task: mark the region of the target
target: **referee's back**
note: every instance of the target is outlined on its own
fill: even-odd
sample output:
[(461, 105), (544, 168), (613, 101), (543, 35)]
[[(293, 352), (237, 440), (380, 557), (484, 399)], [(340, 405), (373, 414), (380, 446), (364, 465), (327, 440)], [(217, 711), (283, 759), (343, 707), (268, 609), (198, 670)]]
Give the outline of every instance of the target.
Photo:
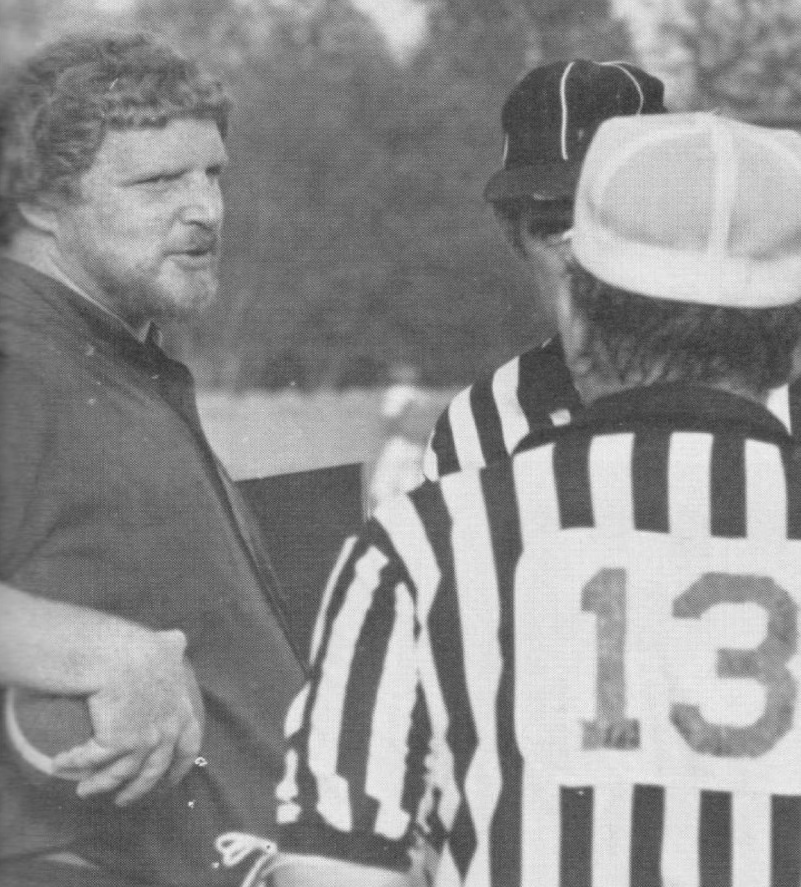
[[(416, 565), (417, 618), (431, 636), (434, 667), (425, 696), (439, 699), (452, 719), (432, 729), (446, 739), (451, 781), (441, 785), (447, 839), (437, 884), (552, 885), (559, 887), (681, 885), (772, 887), (801, 884), (801, 727), (798, 714), (798, 610), (801, 599), (801, 485), (794, 446), (780, 424), (728, 396), (687, 387), (636, 394), (637, 421), (630, 421), (631, 396), (601, 403), (557, 441), (475, 474), (464, 473), (413, 494), (420, 533), (409, 533), (410, 514), (390, 515), (385, 526), (404, 563)], [(679, 409), (693, 404), (707, 418), (706, 427), (680, 420)], [(430, 547), (430, 562), (419, 550), (422, 536)]]
[(280, 791), (284, 848), (393, 869), (403, 867), (412, 836), (421, 828), (440, 851), (436, 887), (799, 887), (801, 881), (801, 737), (798, 615), (801, 598), (801, 481), (795, 445), (778, 419), (742, 398), (700, 386), (667, 384), (602, 399), (554, 440), (479, 471), (454, 474), (381, 507), (360, 538), (347, 548), (330, 583), (316, 632), (311, 680), (290, 711), (288, 769)]

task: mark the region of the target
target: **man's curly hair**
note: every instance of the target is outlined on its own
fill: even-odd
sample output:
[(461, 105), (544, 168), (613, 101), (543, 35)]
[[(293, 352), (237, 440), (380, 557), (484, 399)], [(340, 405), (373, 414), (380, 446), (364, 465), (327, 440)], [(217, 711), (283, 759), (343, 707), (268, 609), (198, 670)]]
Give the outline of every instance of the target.
[(0, 90), (0, 244), (7, 243), (21, 222), (17, 205), (46, 193), (73, 193), (77, 178), (91, 167), (107, 131), (144, 127), (163, 127), (178, 117), (213, 120), (224, 138), (227, 133), (229, 102), (219, 82), (199, 71), (198, 66), (152, 36), (144, 33), (71, 34), (41, 49), (11, 74)]
[(588, 334), (583, 355), (596, 370), (612, 375), (620, 382), (629, 384), (677, 381), (713, 384), (725, 382), (760, 395), (786, 382), (791, 372), (793, 351), (801, 334), (801, 311), (798, 304), (764, 309), (741, 309), (675, 302), (647, 297), (609, 286), (574, 262), (570, 270), (570, 285), (574, 304), (588, 322)]

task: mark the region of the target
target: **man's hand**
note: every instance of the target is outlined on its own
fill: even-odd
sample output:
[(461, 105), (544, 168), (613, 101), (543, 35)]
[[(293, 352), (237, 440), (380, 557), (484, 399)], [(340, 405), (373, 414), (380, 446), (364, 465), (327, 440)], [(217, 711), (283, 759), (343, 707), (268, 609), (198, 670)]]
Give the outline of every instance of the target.
[(85, 744), (55, 756), (55, 771), (61, 775), (81, 775), (76, 789), (79, 796), (85, 797), (119, 790), (114, 803), (123, 806), (145, 796), (164, 775), (171, 784), (176, 784), (190, 769), (199, 752), (202, 738), (202, 706), (200, 694), (193, 672), (184, 659), (186, 639), (182, 631), (147, 632), (135, 645), (120, 650), (118, 666), (109, 672), (104, 682), (88, 699), (95, 736)]

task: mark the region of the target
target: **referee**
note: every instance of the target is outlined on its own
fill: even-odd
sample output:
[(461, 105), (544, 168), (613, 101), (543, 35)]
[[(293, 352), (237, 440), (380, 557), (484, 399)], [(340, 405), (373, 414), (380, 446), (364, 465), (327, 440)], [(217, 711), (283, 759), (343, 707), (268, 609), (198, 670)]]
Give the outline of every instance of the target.
[[(514, 251), (523, 259), (541, 295), (539, 306), (548, 312), (551, 294), (571, 252), (566, 234), (572, 224), (573, 200), (581, 163), (595, 129), (604, 120), (614, 116), (665, 112), (662, 82), (633, 65), (619, 62), (596, 63), (578, 58), (535, 68), (513, 88), (504, 105), (501, 117), (505, 139), (503, 168), (491, 177), (484, 194)], [(423, 457), (424, 476), (431, 480), (467, 467), (479, 467), (508, 456), (525, 436), (567, 423), (582, 401), (564, 361), (561, 344), (558, 336), (519, 355), (459, 393), (439, 417)], [(769, 406), (789, 427), (801, 428), (801, 383), (792, 390), (795, 418), (792, 424), (786, 386), (772, 393)]]
[(801, 658), (797, 631), (801, 598), (801, 487), (797, 451), (783, 424), (764, 407), (768, 390), (787, 381), (801, 322), (801, 137), (702, 114), (618, 117), (602, 124), (588, 152), (577, 194), (573, 244), (576, 261), (558, 295), (558, 325), (573, 380), (589, 404), (549, 439), (482, 470), (460, 472), (386, 504), (345, 549), (329, 583), (315, 633), (311, 677), (288, 712), (286, 770), (279, 792), (282, 854), (267, 864), (276, 885), (409, 885), (409, 851), (420, 829), (441, 849), (436, 887), (783, 887), (801, 884)]

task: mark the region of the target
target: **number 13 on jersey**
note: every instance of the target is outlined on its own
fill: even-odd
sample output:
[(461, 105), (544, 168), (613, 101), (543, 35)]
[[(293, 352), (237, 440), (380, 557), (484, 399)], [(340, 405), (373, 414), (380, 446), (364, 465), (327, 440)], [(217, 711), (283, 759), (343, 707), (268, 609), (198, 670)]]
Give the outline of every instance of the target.
[(801, 666), (797, 625), (801, 600), (801, 547), (798, 542), (774, 547), (742, 540), (706, 539), (695, 542), (647, 533), (631, 537), (603, 537), (596, 531), (574, 530), (522, 558), (516, 576), (515, 605), (516, 647), (516, 718), (518, 738), (529, 778), (577, 786), (607, 783), (675, 785), (716, 790), (801, 793), (801, 725), (799, 721)]

